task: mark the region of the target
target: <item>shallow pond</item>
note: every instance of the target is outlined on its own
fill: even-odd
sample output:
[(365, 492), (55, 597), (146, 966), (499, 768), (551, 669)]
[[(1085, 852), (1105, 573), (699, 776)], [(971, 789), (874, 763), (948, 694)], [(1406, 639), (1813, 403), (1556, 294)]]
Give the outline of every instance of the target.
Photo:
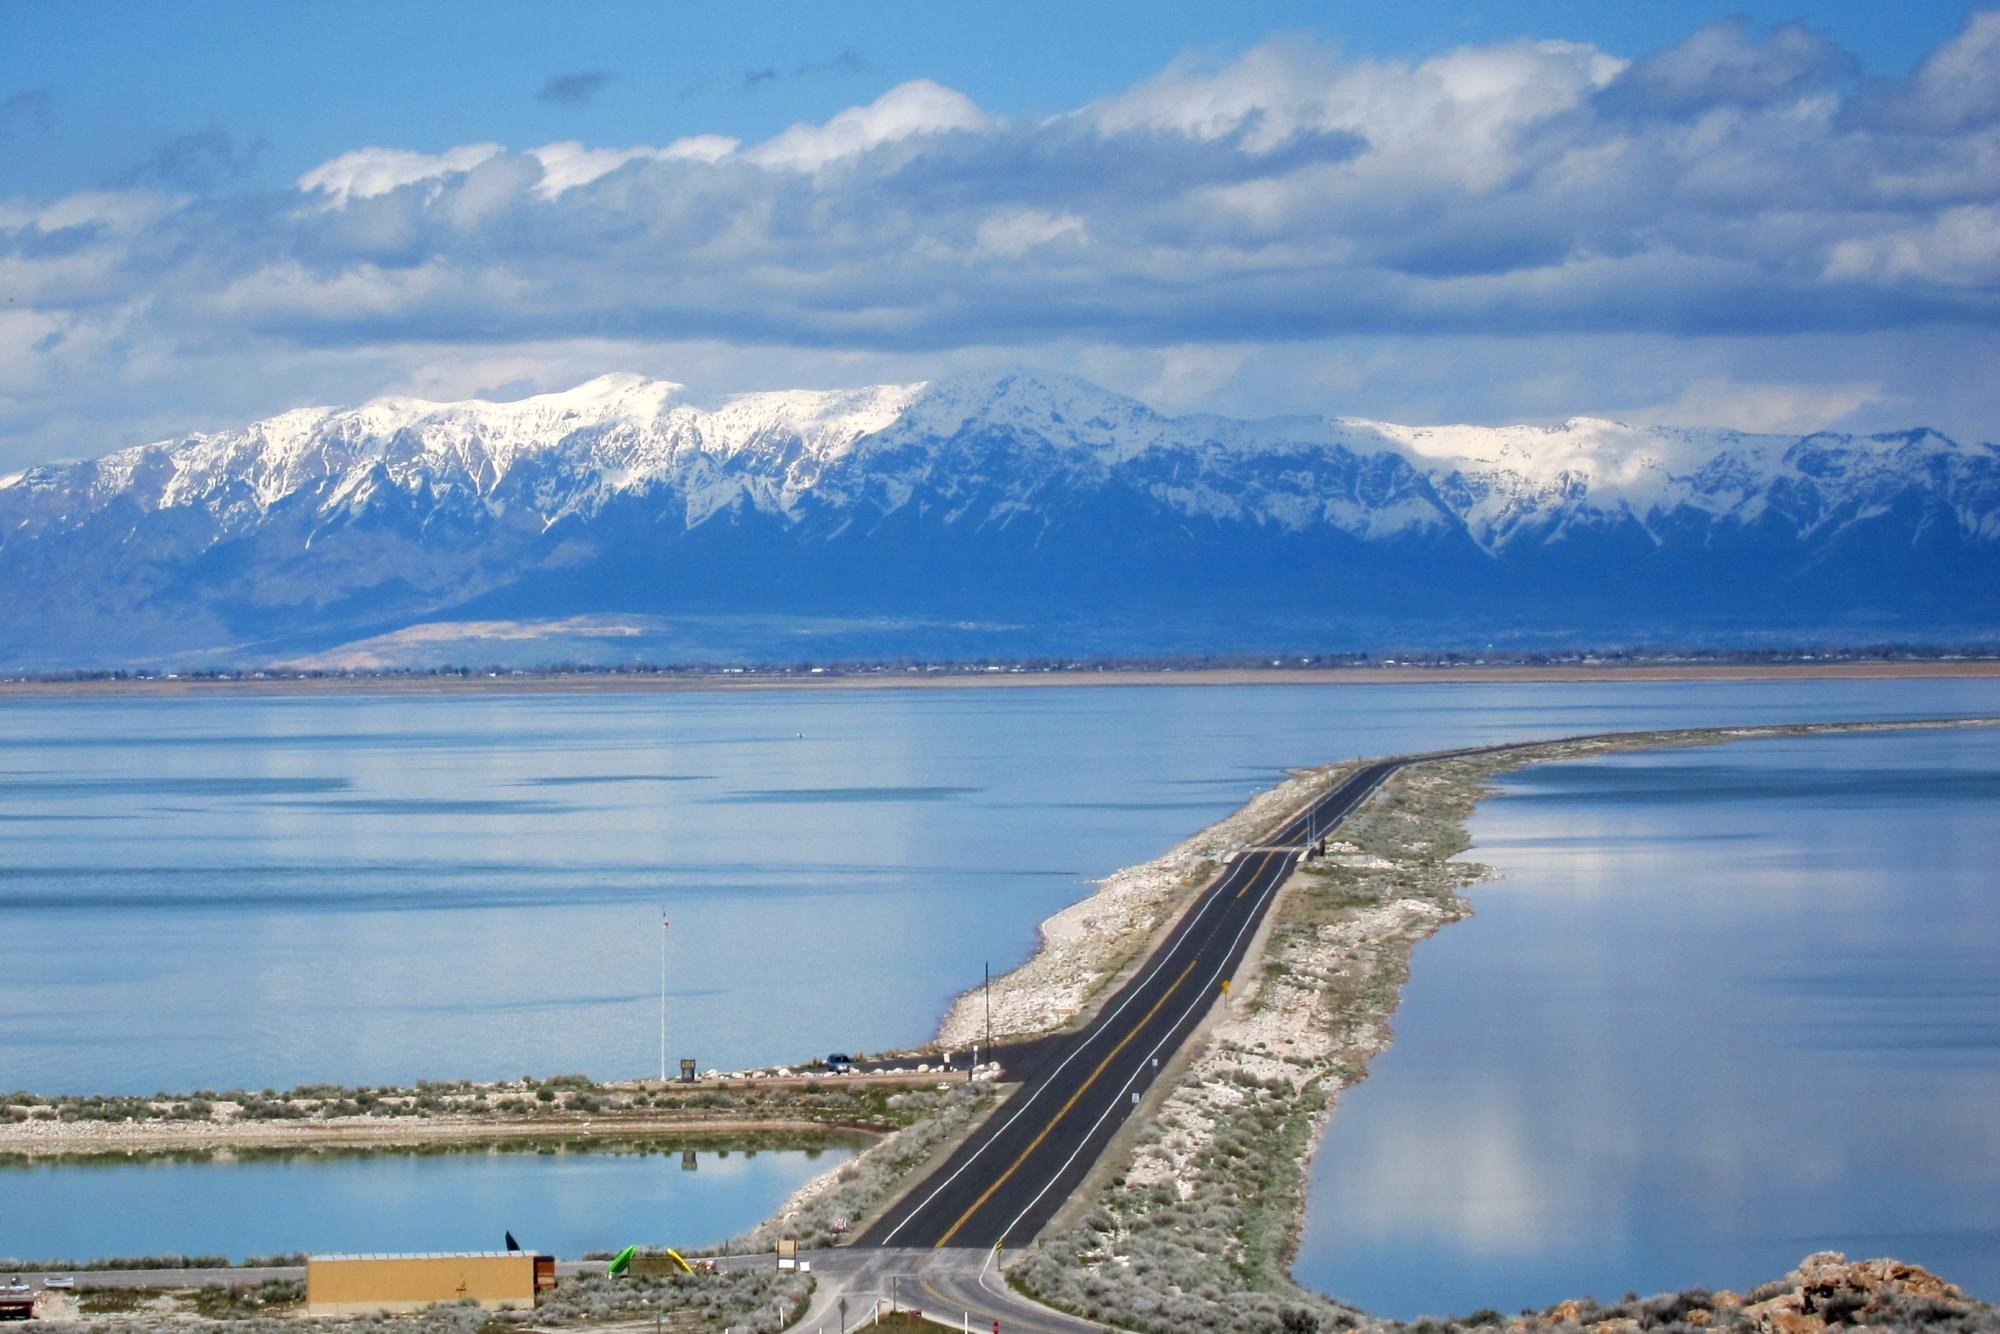
[(402, 1152), (393, 1150), (187, 1154), (27, 1161), (0, 1157), (0, 1256), (27, 1259), (184, 1254), (258, 1255), (294, 1252), (498, 1250), (510, 1230), (524, 1247), (569, 1258), (635, 1243), (682, 1246), (718, 1244), (767, 1218), (793, 1189), (855, 1154), (853, 1142), (843, 1139), (807, 1148), (722, 1149), (659, 1143), (616, 1148), (575, 1143)]

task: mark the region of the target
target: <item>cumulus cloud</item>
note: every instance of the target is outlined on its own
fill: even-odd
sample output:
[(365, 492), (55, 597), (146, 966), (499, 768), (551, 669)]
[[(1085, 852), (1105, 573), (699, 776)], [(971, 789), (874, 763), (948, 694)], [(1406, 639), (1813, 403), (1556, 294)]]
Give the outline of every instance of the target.
[(1933, 52), (1908, 80), (1884, 82), (1866, 90), (1854, 103), (1853, 112), (1856, 123), (1928, 133), (1949, 133), (1992, 126), (2000, 116), (2000, 11), (1973, 13), (1963, 31)]
[(440, 182), (466, 173), (505, 150), (498, 143), (481, 143), (455, 147), (437, 154), (378, 147), (361, 148), (340, 155), (301, 175), (295, 183), (301, 191), (324, 195), (332, 206), (343, 206), (357, 199), (368, 199), (412, 184)]
[(1085, 228), (1082, 218), (1074, 214), (1057, 214), (1030, 209), (1000, 212), (979, 223), (976, 233), (979, 249), (1001, 257), (1017, 257), (1032, 249), (1066, 238), (1084, 240)]
[[(0, 282), (32, 317), (0, 346), (0, 431), (47, 437), (97, 355), (130, 382), (224, 354), (310, 364), (315, 398), (359, 398), (444, 347), (515, 365), (514, 348), (745, 348), (744, 364), (823, 367), (819, 380), (911, 375), (982, 349), (1042, 350), (1186, 407), (1211, 402), (1237, 411), (1404, 378), (1379, 411), (1441, 412), (1476, 400), (1569, 412), (1706, 402), (1764, 420), (1810, 412), (1711, 392), (1717, 383), (1883, 385), (1856, 413), (1911, 401), (1894, 378), (1921, 379), (1923, 367), (1741, 377), (1678, 351), (1728, 340), (1901, 339), (1950, 328), (1957, 347), (1991, 347), (2000, 294), (2000, 14), (1980, 13), (1902, 81), (1859, 81), (1850, 57), (1808, 26), (1713, 25), (1636, 64), (1585, 43), (1520, 41), (1467, 46), (1418, 61), (1355, 59), (1306, 38), (1284, 37), (1228, 57), (1182, 59), (1135, 85), (1050, 117), (998, 117), (961, 92), (924, 78), (756, 143), (704, 134), (664, 143), (357, 147), (303, 173), (287, 191), (191, 190), (166, 170), (87, 197), (0, 201)], [(1638, 338), (1681, 378), (1602, 389), (1540, 358), (1493, 361), (1511, 380), (1477, 400), (1415, 370), (1423, 347), (1463, 350), (1482, 339), (1578, 351)], [(191, 143), (183, 160), (228, 159)], [(1354, 342), (1403, 348), (1387, 361)]]
[(552, 198), (577, 187), (588, 184), (632, 162), (663, 162), (686, 161), (713, 163), (739, 149), (741, 141), (729, 136), (703, 135), (680, 139), (662, 148), (637, 146), (620, 149), (590, 148), (577, 141), (561, 141), (527, 151), (541, 166), (541, 177), (535, 188), (543, 197)]
[(896, 86), (868, 105), (846, 109), (821, 125), (798, 124), (751, 150), (748, 158), (759, 165), (810, 171), (915, 136), (933, 136), (955, 132), (972, 133), (991, 129), (996, 123), (968, 96), (924, 78)]
[(1878, 381), (1786, 384), (1742, 383), (1726, 378), (1701, 378), (1689, 384), (1670, 402), (1623, 410), (1615, 415), (1633, 424), (1696, 425), (1724, 424), (1750, 432), (1804, 434), (1838, 427), (1861, 408), (1882, 398), (1882, 387)]
[(1640, 114), (1650, 111), (1686, 116), (1726, 106), (1759, 107), (1796, 99), (1853, 78), (1860, 67), (1853, 56), (1802, 23), (1785, 23), (1760, 40), (1743, 19), (1731, 19), (1706, 27), (1686, 40), (1626, 70), (1606, 91), (1604, 106)]
[(1916, 225), (1886, 232), (1866, 238), (1842, 241), (1832, 248), (1825, 271), (1827, 278), (1867, 283), (1914, 283), (1919, 285), (1955, 287), (1970, 292), (1990, 292), (2000, 285), (2000, 208), (1993, 205), (1968, 205), (1948, 209)]
[(537, 100), (567, 106), (581, 106), (587, 104), (615, 77), (612, 72), (604, 70), (589, 70), (554, 74), (548, 78), (536, 94)]

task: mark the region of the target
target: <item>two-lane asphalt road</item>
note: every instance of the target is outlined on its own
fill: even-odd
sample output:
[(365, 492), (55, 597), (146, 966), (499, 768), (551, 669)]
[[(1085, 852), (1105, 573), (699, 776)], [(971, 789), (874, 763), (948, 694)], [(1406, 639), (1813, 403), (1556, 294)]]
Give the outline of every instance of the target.
[(1284, 826), (1268, 842), (1242, 851), (1191, 907), (1167, 942), (1082, 1028), (1036, 1042), (1030, 1060), (1009, 1061), (1010, 1073), (1022, 1073), (1022, 1087), (936, 1171), (898, 1202), (857, 1240), (863, 1246), (991, 1248), (996, 1242), (1023, 1243), (1036, 1234), (1082, 1181), (1157, 1073), (1196, 1029), (1238, 966), (1270, 903), (1305, 851), (1308, 839), (1324, 836), (1404, 761), (1390, 759), (1365, 766)]

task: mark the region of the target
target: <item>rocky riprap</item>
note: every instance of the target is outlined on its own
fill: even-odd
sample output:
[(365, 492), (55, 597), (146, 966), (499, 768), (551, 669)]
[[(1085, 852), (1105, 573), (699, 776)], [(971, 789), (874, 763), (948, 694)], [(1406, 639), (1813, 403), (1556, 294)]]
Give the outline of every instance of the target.
[(1972, 1298), (1955, 1285), (1921, 1267), (1886, 1258), (1849, 1262), (1843, 1253), (1830, 1251), (1811, 1254), (1783, 1280), (1743, 1294), (1695, 1289), (1643, 1299), (1630, 1298), (1607, 1309), (1588, 1299), (1563, 1302), (1539, 1314), (1509, 1321), (1508, 1330), (1523, 1332), (1587, 1330), (1590, 1334), (1634, 1334), (1638, 1331), (1753, 1331), (1757, 1334), (1815, 1334), (1841, 1327), (1979, 1332), (2000, 1330), (2000, 1309)]

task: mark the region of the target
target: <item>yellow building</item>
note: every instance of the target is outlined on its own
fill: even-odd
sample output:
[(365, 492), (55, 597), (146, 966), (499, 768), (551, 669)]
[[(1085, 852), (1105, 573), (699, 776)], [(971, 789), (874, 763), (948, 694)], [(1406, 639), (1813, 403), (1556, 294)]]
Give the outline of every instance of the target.
[(487, 1310), (533, 1309), (537, 1291), (555, 1286), (554, 1258), (526, 1252), (488, 1252), (396, 1255), (384, 1254), (310, 1256), (307, 1263), (307, 1310), (312, 1316), (411, 1311), (438, 1303), (451, 1304), (470, 1299)]

